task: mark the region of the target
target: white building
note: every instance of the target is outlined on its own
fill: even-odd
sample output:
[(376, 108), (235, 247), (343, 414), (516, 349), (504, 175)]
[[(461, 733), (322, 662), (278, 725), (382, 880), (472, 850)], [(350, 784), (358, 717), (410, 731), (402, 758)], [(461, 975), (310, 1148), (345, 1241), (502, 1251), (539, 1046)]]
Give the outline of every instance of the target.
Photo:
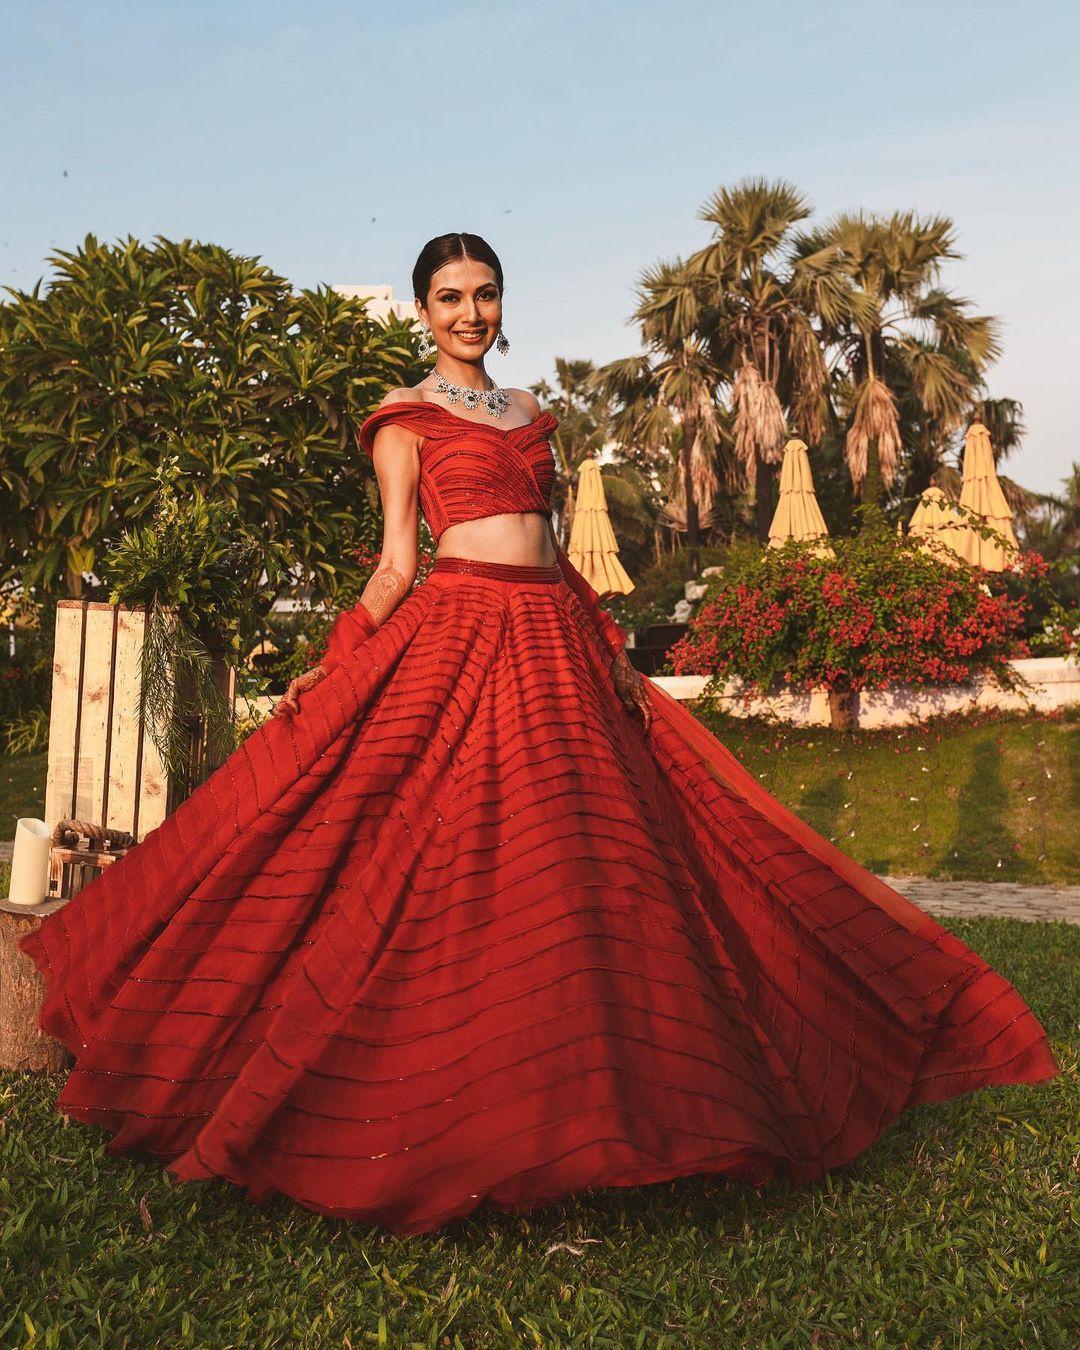
[(412, 300), (400, 300), (395, 298), (393, 287), (388, 285), (361, 285), (344, 284), (332, 286), (333, 290), (345, 298), (359, 298), (367, 300), (367, 312), (370, 317), (384, 321), (391, 313), (400, 320), (417, 319), (415, 305)]

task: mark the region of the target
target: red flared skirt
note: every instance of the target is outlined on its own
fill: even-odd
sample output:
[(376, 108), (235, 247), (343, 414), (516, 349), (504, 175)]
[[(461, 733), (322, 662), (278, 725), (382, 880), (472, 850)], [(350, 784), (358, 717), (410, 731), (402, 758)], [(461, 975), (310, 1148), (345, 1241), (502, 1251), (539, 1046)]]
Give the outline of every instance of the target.
[(1043, 1029), (1015, 988), (948, 931), (787, 812), (689, 712), (647, 681), (655, 718), (648, 733), (617, 697), (595, 622), (555, 568), (439, 560), (428, 578), (326, 678), (300, 696), (300, 713), (265, 722), (162, 824), (22, 941), (47, 981), (41, 1025), (77, 1056), (56, 1108), (114, 1132), (107, 1149), (157, 1154), (176, 1180), (226, 1178), (258, 1203), (280, 1191), (312, 1211), (416, 1234), (481, 1207), (527, 1208), (583, 1188), (640, 1184), (708, 1171), (758, 1185), (780, 1170), (803, 1184), (865, 1151), (904, 1108), (997, 1084), (1046, 1080), (1060, 1071)]

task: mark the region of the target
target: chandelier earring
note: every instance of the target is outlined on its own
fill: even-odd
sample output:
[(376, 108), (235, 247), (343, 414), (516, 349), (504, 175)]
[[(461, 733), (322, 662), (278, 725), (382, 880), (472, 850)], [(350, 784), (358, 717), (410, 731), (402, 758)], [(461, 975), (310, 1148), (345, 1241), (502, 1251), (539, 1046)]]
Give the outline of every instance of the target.
[(508, 340), (502, 330), (501, 325), (495, 345), (500, 354), (504, 355), (508, 352), (510, 345)]
[(432, 339), (432, 331), (428, 325), (422, 325), (421, 332), (418, 348), (418, 355), (419, 359), (426, 360), (438, 350)]

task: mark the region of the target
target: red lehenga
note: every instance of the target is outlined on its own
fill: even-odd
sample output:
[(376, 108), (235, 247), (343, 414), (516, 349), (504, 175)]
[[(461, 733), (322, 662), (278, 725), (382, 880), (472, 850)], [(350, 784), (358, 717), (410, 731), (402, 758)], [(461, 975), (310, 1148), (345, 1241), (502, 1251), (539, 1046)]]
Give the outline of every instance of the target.
[[(1016, 989), (948, 931), (787, 812), (690, 713), (651, 683), (651, 730), (619, 702), (607, 667), (626, 636), (597, 605), (595, 594), (562, 556), (553, 568), (443, 559), (379, 628), (362, 605), (334, 625), (325, 679), (303, 694), (295, 718), (271, 717), (162, 824), (22, 942), (47, 979), (41, 1025), (77, 1055), (56, 1107), (114, 1133), (108, 1151), (141, 1150), (166, 1159), (173, 1178), (227, 1178), (258, 1203), (280, 1191), (312, 1211), (424, 1233), (484, 1205), (524, 1209), (584, 1188), (631, 1185), (712, 1172), (757, 1185), (781, 1170), (804, 1184), (867, 1150), (904, 1108), (998, 1084), (1043, 1081), (1060, 1071), (1043, 1029)], [(382, 423), (400, 419), (422, 433), (420, 502), (435, 535), (454, 521), (515, 510), (547, 511), (554, 466), (547, 437), (558, 421), (546, 412), (524, 428), (485, 427), (432, 404), (384, 405), (360, 429), (365, 451)]]

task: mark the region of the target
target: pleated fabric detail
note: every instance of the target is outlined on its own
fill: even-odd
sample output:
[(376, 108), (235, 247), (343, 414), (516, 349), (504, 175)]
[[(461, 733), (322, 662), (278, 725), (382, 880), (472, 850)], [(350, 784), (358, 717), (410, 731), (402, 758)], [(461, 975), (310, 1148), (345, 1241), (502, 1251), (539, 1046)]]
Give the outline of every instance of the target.
[(166, 1159), (176, 1180), (226, 1178), (259, 1203), (280, 1191), (313, 1211), (411, 1233), (429, 1231), (483, 1206), (524, 1209), (587, 1187), (636, 1184), (707, 1171), (758, 1185), (780, 1170), (805, 1183), (865, 1151), (904, 1107), (998, 1083), (1039, 1081), (1060, 1071), (1042, 1028), (1016, 990), (956, 938), (784, 811), (683, 707), (648, 683), (656, 718), (647, 735), (613, 692), (607, 649), (593, 619), (557, 571), (448, 559), (322, 681), (300, 696), (300, 714), (262, 725), (177, 811), (22, 942), (48, 983), (41, 1024), (77, 1055), (56, 1107), (113, 1133), (108, 1151), (142, 1150)]
[(369, 455), (373, 453), (375, 434), (381, 426), (392, 423), (405, 425), (421, 437), (419, 495), (422, 512), (436, 542), (450, 525), (499, 514), (537, 512), (550, 515), (550, 498), (555, 479), (555, 461), (548, 439), (560, 420), (545, 410), (527, 425), (507, 428), (473, 422), (434, 404), (421, 401), (400, 401), (381, 406), (362, 423), (358, 435), (359, 445)]

